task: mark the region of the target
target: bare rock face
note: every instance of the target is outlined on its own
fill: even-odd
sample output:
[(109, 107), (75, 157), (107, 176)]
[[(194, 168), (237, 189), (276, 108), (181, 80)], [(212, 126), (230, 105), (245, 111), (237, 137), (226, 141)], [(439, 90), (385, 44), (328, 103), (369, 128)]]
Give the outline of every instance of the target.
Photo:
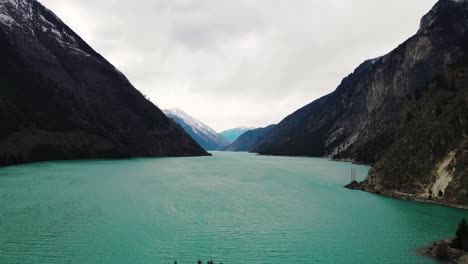
[(421, 92), (421, 96), (406, 103), (402, 111), (402, 119), (396, 132), (395, 141), (380, 160), (375, 164), (366, 181), (366, 185), (372, 189), (392, 190), (416, 195), (420, 198), (424, 198), (452, 203), (468, 204), (468, 142), (467, 138), (468, 124), (468, 58), (458, 64), (454, 64), (447, 72), (432, 82)]
[(468, 263), (468, 252), (458, 249), (454, 248), (450, 246), (454, 239), (448, 239), (446, 240), (437, 241), (424, 252), (429, 256), (439, 260), (444, 261), (447, 263), (451, 263), (464, 264)]
[(364, 62), (352, 74), (345, 78), (334, 92), (315, 101), (292, 114), (285, 119), (255, 145), (253, 150), (262, 154), (285, 155), (328, 156), (337, 159), (375, 164), (365, 185), (365, 189), (404, 192), (421, 197), (446, 200), (455, 203), (468, 203), (466, 199), (468, 182), (466, 146), (467, 122), (467, 105), (465, 73), (465, 64), (468, 51), (468, 1), (440, 0), (421, 21), (420, 29), (416, 34), (385, 56)]
[(146, 156), (183, 156), (204, 155), (208, 154), (180, 128), (130, 84), (124, 75), (89, 46), (54, 14), (35, 0), (0, 0), (0, 56), (2, 60), (0, 64), (0, 118), (1, 125), (0, 136), (0, 166), (33, 161), (63, 159), (111, 158)]

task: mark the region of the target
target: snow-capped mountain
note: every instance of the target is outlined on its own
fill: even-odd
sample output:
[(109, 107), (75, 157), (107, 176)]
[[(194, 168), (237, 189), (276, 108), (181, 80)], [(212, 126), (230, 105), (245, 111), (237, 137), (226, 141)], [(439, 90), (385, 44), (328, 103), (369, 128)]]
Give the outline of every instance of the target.
[(238, 128), (233, 128), (228, 130), (222, 131), (224, 132), (219, 133), (220, 135), (231, 143), (238, 139), (241, 135), (250, 130), (257, 129), (254, 127), (236, 127)]
[(0, 166), (35, 161), (65, 159), (114, 158), (151, 156), (181, 156), (208, 155), (199, 145), (137, 90), (133, 86), (121, 72), (95, 51), (51, 11), (35, 0), (0, 0), (0, 123)]
[[(86, 57), (90, 57), (97, 54), (51, 11), (35, 0), (0, 0), (0, 26), (11, 39), (9, 40), (13, 42), (21, 38), (29, 47), (36, 48), (30, 52), (47, 52), (47, 55), (53, 55), (44, 42), (54, 40), (55, 44), (59, 45), (66, 50)], [(35, 41), (41, 42), (42, 45), (36, 45)], [(32, 40), (27, 38), (32, 36)], [(46, 44), (52, 44), (51, 42)]]
[(177, 123), (196, 141), (206, 150), (218, 150), (223, 148), (231, 143), (222, 137), (215, 131), (205, 124), (198, 120), (190, 116), (183, 111), (179, 109), (170, 109), (168, 110), (162, 110), (168, 117), (173, 119)]

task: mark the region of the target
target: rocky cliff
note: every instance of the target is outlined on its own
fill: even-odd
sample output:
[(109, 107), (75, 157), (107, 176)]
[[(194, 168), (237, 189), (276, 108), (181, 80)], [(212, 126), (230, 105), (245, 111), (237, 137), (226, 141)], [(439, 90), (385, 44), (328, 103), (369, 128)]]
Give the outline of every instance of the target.
[(289, 116), (256, 144), (253, 150), (262, 154), (288, 155), (328, 156), (336, 159), (375, 164), (366, 183), (368, 189), (378, 189), (406, 193), (417, 196), (448, 201), (455, 203), (468, 203), (466, 195), (468, 184), (466, 147), (467, 123), (467, 104), (465, 74), (465, 58), (468, 53), (468, 1), (441, 0), (422, 18), (419, 31), (413, 36), (387, 55), (364, 62), (353, 73), (346, 77), (334, 92), (315, 101)]
[(2, 129), (0, 131), (0, 166), (34, 161), (64, 159), (110, 158), (145, 156), (181, 156), (206, 155), (207, 153), (178, 126), (134, 88), (124, 75), (95, 51), (48, 9), (35, 0), (0, 0), (0, 85), (0, 120)]
[(443, 201), (454, 204), (468, 204), (468, 140), (467, 136), (468, 128), (468, 57), (458, 63), (453, 64), (444, 74), (438, 77), (426, 87), (422, 89), (421, 94), (406, 103), (401, 112), (401, 120), (396, 131), (394, 141), (380, 160), (376, 162), (367, 179), (364, 183), (365, 187), (373, 191), (386, 192), (395, 192), (405, 195), (416, 195), (416, 197)]

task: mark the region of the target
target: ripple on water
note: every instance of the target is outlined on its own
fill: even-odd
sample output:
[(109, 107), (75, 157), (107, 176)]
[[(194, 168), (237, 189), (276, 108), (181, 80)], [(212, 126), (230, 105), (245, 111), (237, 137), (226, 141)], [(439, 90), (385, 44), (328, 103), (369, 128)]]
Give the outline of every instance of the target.
[(466, 212), (450, 208), (400, 201), (342, 188), (349, 178), (349, 168), (354, 167), (362, 179), (370, 168), (347, 163), (333, 162), (323, 159), (256, 156), (244, 153), (215, 153), (214, 157), (59, 162), (38, 163), (0, 169), (0, 263), (167, 263), (178, 259), (180, 263), (195, 263), (197, 259), (222, 261), (228, 263), (431, 263), (430, 259), (419, 256), (415, 250), (435, 240), (450, 236), (460, 218), (467, 217)]

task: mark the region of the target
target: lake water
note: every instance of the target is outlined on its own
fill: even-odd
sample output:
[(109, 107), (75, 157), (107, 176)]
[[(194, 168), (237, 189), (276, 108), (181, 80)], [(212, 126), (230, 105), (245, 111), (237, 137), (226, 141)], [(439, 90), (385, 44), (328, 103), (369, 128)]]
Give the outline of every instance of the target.
[(0, 169), (0, 263), (148, 263), (163, 264), (177, 260), (182, 264), (211, 259), (226, 264), (257, 263), (433, 263), (431, 259), (418, 255), (417, 250), (435, 240), (453, 235), (460, 218), (468, 216), (466, 211), (425, 204), (401, 201), (342, 188), (349, 180), (350, 168), (356, 168), (359, 177), (363, 179), (369, 168), (348, 163), (333, 162), (323, 159), (257, 156), (245, 153), (214, 153), (213, 157), (54, 162), (30, 164)]

